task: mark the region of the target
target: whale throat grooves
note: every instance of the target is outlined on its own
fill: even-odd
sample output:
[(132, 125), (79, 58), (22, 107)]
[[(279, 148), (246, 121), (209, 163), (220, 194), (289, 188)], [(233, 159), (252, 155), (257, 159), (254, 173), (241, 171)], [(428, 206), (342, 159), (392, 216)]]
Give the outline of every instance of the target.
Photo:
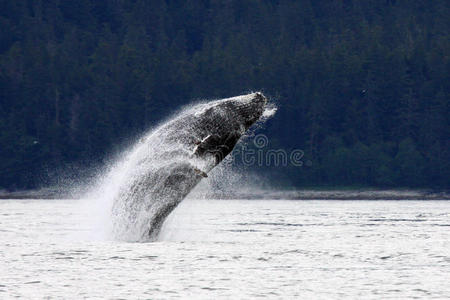
[(231, 152), (238, 141), (252, 125), (260, 119), (266, 109), (267, 100), (260, 92), (198, 104), (185, 109), (173, 118), (145, 135), (133, 147), (115, 170), (114, 192), (112, 196), (112, 234), (115, 239), (130, 241), (151, 241), (156, 239), (165, 219), (173, 210), (202, 179)]

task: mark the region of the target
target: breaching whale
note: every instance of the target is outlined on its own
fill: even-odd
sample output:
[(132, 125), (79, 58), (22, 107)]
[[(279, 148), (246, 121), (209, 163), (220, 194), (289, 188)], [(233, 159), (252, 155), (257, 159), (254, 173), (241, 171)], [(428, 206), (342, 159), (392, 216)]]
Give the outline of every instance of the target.
[(129, 158), (124, 181), (118, 189), (118, 193), (113, 200), (112, 215), (114, 236), (118, 239), (132, 241), (147, 241), (155, 240), (165, 219), (195, 186), (217, 165), (231, 152), (240, 138), (264, 113), (267, 101), (261, 92), (199, 104), (185, 110), (179, 115), (161, 126), (142, 139)]

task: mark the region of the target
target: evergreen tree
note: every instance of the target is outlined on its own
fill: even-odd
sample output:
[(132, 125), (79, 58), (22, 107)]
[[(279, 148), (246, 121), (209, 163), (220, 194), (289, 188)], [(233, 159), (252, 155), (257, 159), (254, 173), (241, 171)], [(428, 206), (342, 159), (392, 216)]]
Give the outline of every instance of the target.
[(286, 180), (298, 186), (334, 185), (450, 188), (450, 150), (450, 57), (450, 2), (445, 0), (427, 1), (312, 1), (308, 0), (258, 1), (143, 1), (80, 0), (74, 1), (0, 1), (0, 189), (31, 188), (48, 183), (47, 170), (68, 168), (72, 170), (88, 169), (101, 163), (141, 133), (181, 106), (199, 99), (226, 97), (260, 89), (278, 103), (279, 111), (266, 127), (272, 145), (285, 149), (303, 149), (310, 166), (296, 167), (268, 171), (287, 176)]

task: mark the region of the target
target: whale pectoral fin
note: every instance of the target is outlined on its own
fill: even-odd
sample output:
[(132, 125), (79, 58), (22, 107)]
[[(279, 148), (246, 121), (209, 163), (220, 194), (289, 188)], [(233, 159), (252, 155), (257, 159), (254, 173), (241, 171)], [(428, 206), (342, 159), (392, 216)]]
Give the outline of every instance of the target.
[(194, 168), (195, 173), (205, 178), (209, 177), (208, 176), (206, 173), (197, 168)]
[(191, 154), (191, 156), (193, 156), (199, 153), (198, 152), (199, 145), (196, 145), (193, 150)]
[(196, 145), (193, 151), (193, 154), (196, 155), (200, 156), (204, 154), (204, 153), (220, 144), (220, 138), (219, 136), (214, 134), (209, 134), (211, 135), (206, 136), (202, 141), (193, 143)]

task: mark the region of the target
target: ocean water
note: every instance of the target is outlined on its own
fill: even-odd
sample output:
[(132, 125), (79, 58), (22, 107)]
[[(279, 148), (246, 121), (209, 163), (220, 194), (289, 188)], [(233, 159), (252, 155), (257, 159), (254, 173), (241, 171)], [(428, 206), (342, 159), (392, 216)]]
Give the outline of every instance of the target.
[(290, 299), (400, 299), (408, 298), (441, 299), (450, 298), (450, 201), (295, 201), (273, 200), (204, 200), (186, 199), (169, 217), (165, 224), (159, 241), (151, 243), (128, 243), (109, 240), (97, 232), (99, 227), (84, 200), (0, 200), (0, 299), (19, 298), (33, 299), (50, 298), (131, 299), (202, 298), (244, 299), (264, 297)]

